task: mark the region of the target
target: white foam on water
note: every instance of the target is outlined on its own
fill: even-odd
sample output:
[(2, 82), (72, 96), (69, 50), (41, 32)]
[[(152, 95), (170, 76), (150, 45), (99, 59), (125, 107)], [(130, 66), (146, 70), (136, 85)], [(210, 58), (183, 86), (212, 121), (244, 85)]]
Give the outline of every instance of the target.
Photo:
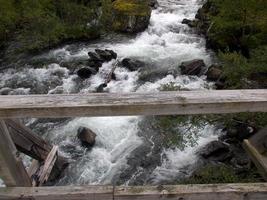
[[(69, 145), (75, 147), (75, 151), (80, 152), (81, 157), (74, 159), (67, 171), (67, 175), (59, 181), (58, 185), (85, 184), (110, 184), (114, 176), (127, 167), (127, 158), (133, 150), (142, 144), (142, 140), (137, 136), (138, 130), (138, 123), (143, 117), (102, 117), (98, 118), (77, 118), (70, 121), (67, 125), (59, 127), (48, 134), (48, 138), (54, 143), (59, 145), (62, 148)], [(118, 60), (127, 57), (133, 57), (151, 63), (155, 63), (155, 68), (177, 68), (181, 62), (194, 59), (203, 59), (207, 65), (211, 65), (212, 59), (210, 53), (206, 50), (204, 39), (192, 33), (189, 28), (180, 22), (185, 18), (194, 18), (194, 16), (200, 6), (201, 0), (159, 0), (159, 9), (153, 10), (149, 26), (146, 31), (137, 35), (135, 39), (130, 39), (126, 42), (111, 43), (101, 43), (86, 47), (73, 51), (67, 46), (63, 48), (53, 50), (39, 57), (53, 58), (58, 61), (70, 61), (76, 59), (88, 59), (87, 53), (97, 47), (113, 49), (118, 55)], [(70, 74), (69, 70), (57, 64), (52, 64), (40, 69), (30, 68), (21, 71), (11, 70), (1, 75), (0, 86), (3, 87), (7, 85), (16, 89), (17, 84), (28, 93), (39, 84), (50, 93), (60, 90), (64, 93), (75, 93), (78, 86), (76, 79), (77, 75)], [(159, 80), (153, 82), (149, 82), (139, 85), (138, 80), (139, 72), (130, 72), (126, 69), (118, 67), (115, 71), (117, 81), (112, 80), (105, 89), (105, 91), (116, 93), (129, 92), (144, 92), (153, 91), (157, 92), (165, 84), (172, 83), (182, 89), (196, 90), (211, 89), (213, 85), (206, 82), (205, 77), (199, 77), (177, 76), (169, 75)], [(167, 156), (162, 165), (157, 168), (153, 174), (155, 182), (166, 180), (170, 177), (172, 172), (179, 173), (179, 169), (186, 165), (191, 164), (196, 160), (195, 149), (209, 141), (214, 139), (214, 131), (213, 127), (208, 127), (203, 130), (203, 137), (200, 138), (196, 147), (189, 147), (182, 151), (166, 149), (163, 153)], [(99, 73), (84, 81), (80, 84), (78, 92), (83, 94), (93, 92), (99, 85), (103, 83), (114, 62), (114, 61), (104, 64)], [(78, 142), (74, 139), (80, 126), (85, 126), (97, 133), (96, 146), (89, 151), (80, 146)], [(62, 152), (69, 156), (67, 152)], [(24, 83), (25, 88), (21, 87)]]
[[(185, 149), (174, 148), (176, 149), (165, 149), (163, 152), (163, 160), (162, 165), (157, 167), (154, 171), (152, 175), (153, 183), (155, 184), (159, 184), (162, 182), (174, 181), (178, 182), (180, 176), (184, 173), (189, 173), (192, 171), (193, 167), (198, 161), (197, 151), (204, 146), (210, 142), (218, 139), (218, 136), (221, 131), (210, 125), (206, 125), (206, 126), (198, 130), (198, 136), (194, 139), (198, 142), (193, 145), (187, 144)], [(193, 139), (189, 136), (188, 140), (189, 144)]]

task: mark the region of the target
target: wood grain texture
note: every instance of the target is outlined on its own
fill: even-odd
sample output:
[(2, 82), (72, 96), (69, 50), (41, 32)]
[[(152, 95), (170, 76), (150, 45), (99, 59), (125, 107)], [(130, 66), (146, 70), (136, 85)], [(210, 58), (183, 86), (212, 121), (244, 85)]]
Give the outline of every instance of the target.
[(222, 184), (200, 185), (187, 185), (165, 186), (151, 186), (129, 187), (96, 186), (85, 186), (49, 187), (27, 188), (4, 188), (0, 189), (0, 200), (33, 200), (76, 200), (160, 200), (225, 200), (267, 200), (267, 183), (250, 183), (248, 184)]
[(12, 140), (5, 123), (3, 120), (0, 120), (0, 177), (3, 179), (6, 186), (31, 186), (31, 182), (26, 170), (25, 169), (21, 159), (20, 158), (16, 148)]
[(254, 163), (265, 180), (267, 181), (267, 155), (259, 153), (259, 151), (253, 146), (249, 140), (244, 140), (243, 143), (243, 147), (246, 151), (250, 157), (251, 159)]
[(39, 117), (50, 118), (97, 116), (119, 116), (142, 115), (179, 115), (227, 113), (250, 112), (267, 112), (267, 90), (223, 90), (219, 91), (215, 90), (204, 90), (200, 91), (188, 91), (170, 92), (148, 93), (135, 93), (113, 94), (109, 93), (80, 95), (40, 95), (18, 96), (0, 96), (0, 118), (8, 118)]
[(53, 146), (52, 150), (51, 151), (48, 155), (45, 161), (42, 171), (40, 175), (39, 181), (39, 185), (43, 185), (47, 180), (48, 182), (49, 177), (51, 173), (55, 163), (57, 159), (58, 146)]
[(0, 188), (0, 200), (56, 200), (113, 200), (113, 194), (114, 188), (111, 186), (86, 186), (82, 187), (76, 186), (67, 186), (65, 187), (40, 187), (12, 188)]
[[(11, 119), (7, 119), (5, 120), (4, 120), (7, 126), (12, 139), (16, 146), (19, 151), (41, 162), (45, 160), (52, 149), (52, 145), (51, 145), (40, 136), (32, 131), (18, 120)], [(68, 160), (59, 154), (56, 162), (56, 166), (57, 170), (62, 171), (66, 166), (68, 164)]]
[(260, 130), (255, 134), (253, 136), (249, 138), (249, 140), (251, 144), (252, 145), (256, 148), (259, 153), (262, 154), (267, 153), (267, 126), (265, 127)]
[(128, 187), (116, 187), (114, 197), (114, 199), (119, 200), (165, 200), (163, 199), (170, 200), (267, 200), (267, 183), (261, 183), (259, 184), (226, 184), (194, 185), (187, 185), (167, 186), (149, 187), (151, 186)]

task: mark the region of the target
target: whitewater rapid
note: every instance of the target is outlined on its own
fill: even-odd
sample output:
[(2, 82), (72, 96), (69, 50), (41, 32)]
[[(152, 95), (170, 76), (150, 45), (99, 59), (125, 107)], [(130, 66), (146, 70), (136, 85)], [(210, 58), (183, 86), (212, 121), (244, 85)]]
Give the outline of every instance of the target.
[[(92, 51), (96, 48), (105, 48), (113, 50), (118, 54), (118, 59), (126, 58), (133, 58), (144, 61), (157, 70), (176, 70), (181, 62), (194, 59), (203, 59), (207, 66), (211, 65), (213, 61), (213, 53), (205, 49), (205, 39), (195, 34), (193, 30), (181, 23), (184, 18), (193, 19), (198, 9), (203, 2), (199, 0), (159, 0), (159, 7), (152, 11), (150, 24), (147, 30), (133, 38), (124, 39), (120, 41), (116, 40), (105, 40), (87, 44), (77, 45), (69, 45), (37, 56), (32, 59), (45, 61), (42, 68), (37, 68), (32, 63), (22, 69), (10, 69), (1, 74), (0, 87), (12, 88), (11, 94), (34, 94), (38, 93), (51, 94), (60, 91), (64, 93), (79, 93), (83, 94), (94, 92), (97, 87), (104, 82), (105, 76), (115, 62), (114, 60), (104, 64), (99, 73), (84, 81), (79, 80), (76, 74), (66, 67), (61, 63), (88, 59), (87, 51)], [(145, 119), (139, 115), (134, 117), (117, 117), (75, 118), (59, 124), (51, 122), (40, 125), (40, 130), (45, 129), (42, 135), (54, 144), (59, 145), (62, 153), (72, 161), (66, 171), (65, 176), (55, 184), (60, 185), (105, 184), (117, 183), (119, 174), (129, 168), (128, 159), (134, 151), (144, 144), (144, 139), (140, 134), (139, 124)], [(187, 145), (185, 140), (186, 147), (182, 150), (178, 148), (162, 148), (160, 164), (152, 170), (147, 179), (149, 184), (156, 184), (174, 182), (179, 178), (185, 167), (194, 166), (198, 159), (196, 153), (197, 149), (211, 141), (217, 139), (219, 132), (211, 125), (207, 125), (198, 130), (197, 143), (193, 145)], [(205, 76), (200, 77), (170, 74), (154, 81), (139, 82), (140, 71), (131, 72), (124, 68), (119, 67), (115, 70), (116, 80), (111, 81), (105, 91), (113, 93), (132, 92), (158, 92), (163, 85), (171, 83), (179, 88), (189, 90), (207, 90), (213, 88), (213, 83), (208, 83)], [(97, 134), (96, 145), (89, 151), (81, 146), (76, 138), (77, 130), (81, 125), (91, 129)], [(129, 184), (145, 169), (139, 168), (132, 171), (131, 177), (118, 183)], [(33, 119), (28, 122), (28, 125), (34, 124), (38, 119)]]

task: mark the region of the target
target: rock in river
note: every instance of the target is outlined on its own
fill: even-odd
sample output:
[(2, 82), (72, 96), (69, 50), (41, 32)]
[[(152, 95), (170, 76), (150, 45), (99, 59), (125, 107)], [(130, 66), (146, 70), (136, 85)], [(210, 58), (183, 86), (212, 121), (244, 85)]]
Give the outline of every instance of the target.
[(230, 157), (231, 156), (230, 153), (229, 146), (223, 143), (224, 142), (217, 141), (213, 141), (211, 142), (201, 149), (200, 148), (199, 155), (200, 155), (204, 158), (209, 160), (216, 161), (224, 161)]
[(90, 147), (94, 146), (95, 142), (95, 139), (97, 135), (90, 129), (86, 127), (80, 127), (78, 130), (77, 136), (78, 138), (81, 142), (83, 146)]
[(86, 79), (91, 77), (91, 75), (93, 75), (97, 73), (98, 72), (94, 69), (90, 67), (84, 67), (82, 68), (77, 71), (77, 75), (82, 79)]
[(145, 63), (141, 61), (128, 58), (124, 58), (121, 62), (120, 64), (122, 68), (123, 67), (126, 68), (131, 71), (136, 71), (145, 66)]
[(200, 75), (202, 71), (206, 66), (203, 60), (199, 59), (197, 59), (193, 60), (184, 62), (180, 65), (181, 71), (182, 74), (185, 75)]
[(150, 0), (115, 0), (112, 4), (112, 15), (113, 17), (112, 22), (112, 26), (113, 30), (121, 32), (125, 32), (132, 33), (140, 32), (144, 30), (148, 27), (150, 19), (151, 13)]

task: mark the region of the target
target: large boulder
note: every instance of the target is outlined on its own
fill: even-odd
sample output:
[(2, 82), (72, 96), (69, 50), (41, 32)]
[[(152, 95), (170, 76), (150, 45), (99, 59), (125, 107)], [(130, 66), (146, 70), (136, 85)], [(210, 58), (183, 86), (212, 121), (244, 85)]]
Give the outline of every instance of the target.
[(97, 135), (90, 129), (86, 127), (81, 127), (78, 129), (77, 136), (78, 138), (81, 142), (83, 146), (90, 147), (94, 146), (96, 137)]
[(203, 71), (205, 67), (206, 69), (206, 66), (203, 60), (199, 59), (196, 59), (194, 60), (183, 62), (182, 63), (180, 66), (181, 72), (183, 75), (200, 75), (202, 71)]
[(150, 19), (151, 13), (150, 0), (115, 0), (112, 4), (112, 15), (113, 17), (112, 22), (112, 26), (113, 30), (121, 32), (125, 32), (132, 33), (140, 32), (144, 30), (148, 27)]

